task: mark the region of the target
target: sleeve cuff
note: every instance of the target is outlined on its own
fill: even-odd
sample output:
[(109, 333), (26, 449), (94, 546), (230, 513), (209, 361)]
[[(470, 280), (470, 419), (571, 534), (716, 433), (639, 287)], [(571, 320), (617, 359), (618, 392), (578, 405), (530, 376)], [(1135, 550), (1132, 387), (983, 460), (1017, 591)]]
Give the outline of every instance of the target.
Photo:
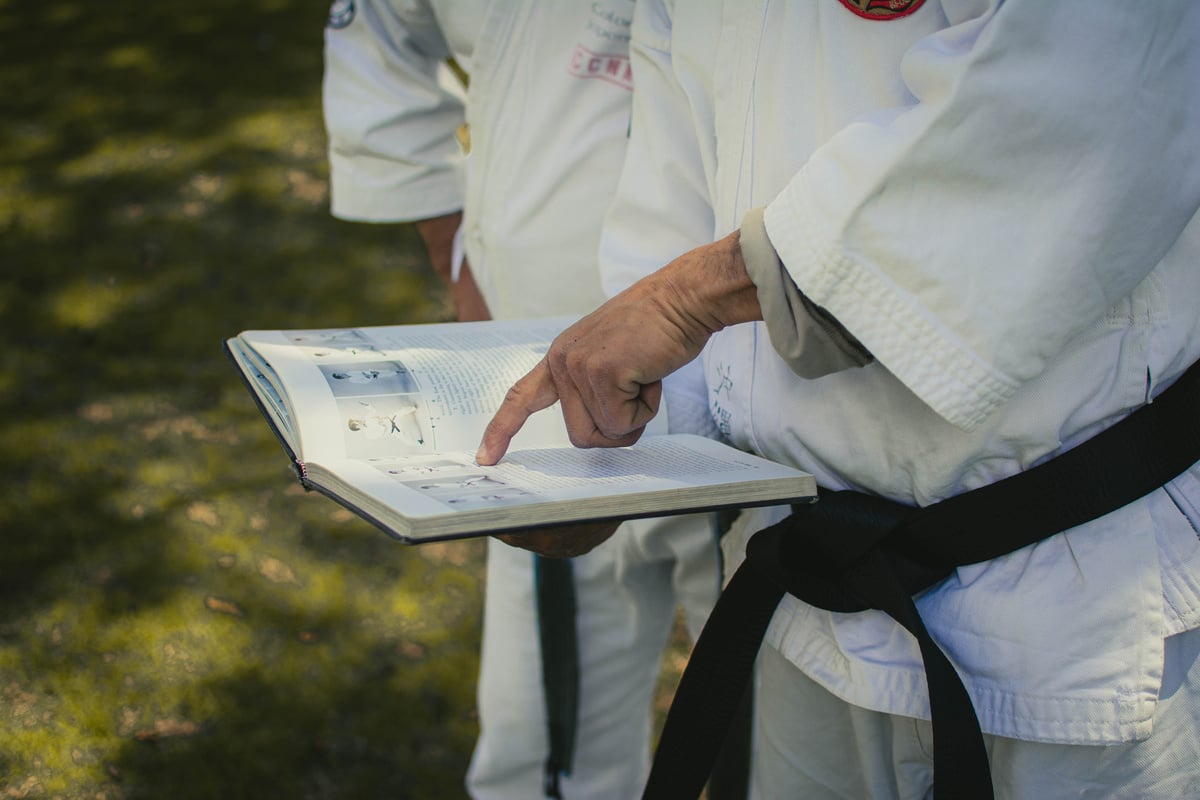
[(740, 245), (748, 274), (756, 287), (768, 334), (774, 348), (795, 374), (806, 379), (813, 379), (847, 369), (865, 366), (873, 360), (871, 354), (826, 310), (812, 303), (794, 284), (779, 258), (766, 231), (763, 208), (756, 208), (747, 212), (741, 224)]
[(455, 169), (422, 167), (406, 169), (389, 160), (367, 156), (351, 157), (335, 152), (330, 152), (331, 215), (339, 219), (361, 222), (408, 222), (447, 214), (463, 209), (463, 195), (460, 178)]

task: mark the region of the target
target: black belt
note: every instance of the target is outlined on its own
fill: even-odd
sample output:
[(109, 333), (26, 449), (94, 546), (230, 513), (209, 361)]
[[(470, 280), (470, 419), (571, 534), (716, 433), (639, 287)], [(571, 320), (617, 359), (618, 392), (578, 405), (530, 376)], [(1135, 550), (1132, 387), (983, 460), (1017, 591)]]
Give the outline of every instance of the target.
[(1112, 512), (1164, 485), (1200, 460), (1200, 364), (1196, 364), (1153, 401), (1081, 445), (1022, 473), (921, 509), (854, 492), (824, 493), (816, 504), (795, 507), (791, 516), (751, 537), (744, 562), (731, 579), (700, 636), (676, 692), (642, 798), (698, 798), (747, 681), (767, 626), (785, 592), (827, 610), (849, 612), (872, 608), (885, 611), (917, 638), (925, 665), (934, 735), (934, 795), (939, 798), (993, 798), (989, 764), (973, 706), (957, 672), (926, 630), (911, 597), (945, 578), (959, 566), (990, 560)]
[[(548, 748), (543, 771), (543, 797), (555, 800), (562, 799), (561, 779), (571, 774), (575, 749), (580, 705), (580, 671), (576, 592), (572, 560), (534, 556), (534, 576)], [(749, 720), (747, 716), (738, 720), (736, 735), (729, 736), (725, 749), (715, 758), (713, 779), (709, 789), (709, 800), (745, 800), (748, 783), (749, 759)], [(726, 534), (735, 516), (733, 511), (717, 511), (719, 536)]]
[(576, 600), (573, 566), (570, 560), (534, 556), (534, 571), (547, 732), (548, 751), (543, 774), (543, 795), (547, 798), (562, 798), (560, 783), (562, 776), (569, 775), (572, 767), (579, 710), (580, 671), (576, 617)]

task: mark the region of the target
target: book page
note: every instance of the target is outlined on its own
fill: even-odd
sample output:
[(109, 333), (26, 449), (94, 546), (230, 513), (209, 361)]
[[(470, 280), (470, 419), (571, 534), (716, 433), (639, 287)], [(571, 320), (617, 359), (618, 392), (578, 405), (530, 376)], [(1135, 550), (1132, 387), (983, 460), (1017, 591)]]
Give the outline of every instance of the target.
[(636, 485), (640, 490), (702, 485), (711, 481), (710, 476), (720, 474), (724, 483), (734, 473), (745, 473), (745, 479), (758, 478), (775, 467), (753, 456), (723, 447), (718, 450), (707, 446), (708, 441), (700, 437), (680, 435), (672, 437), (649, 436), (630, 447), (580, 450), (546, 449), (518, 449), (511, 451), (500, 463), (489, 469), (488, 475), (491, 479), (523, 486), (540, 493), (553, 494), (562, 499), (606, 493), (623, 484)]
[[(354, 328), (244, 332), (239, 338), (268, 364), (282, 387), (303, 458), (310, 461), (403, 457), (475, 450), (487, 425), (511, 385), (541, 361), (549, 344), (574, 318), (552, 318), (543, 320), (501, 321)], [(514, 441), (513, 447), (550, 447), (570, 444), (557, 405), (533, 415)]]
[(266, 418), (270, 427), (280, 440), (293, 462), (299, 462), (299, 440), (292, 422), (290, 408), (283, 394), (278, 378), (271, 367), (259, 355), (237, 338), (224, 341), (224, 348), (239, 370), (245, 384), (250, 390), (260, 410)]
[(377, 458), (324, 466), (345, 485), (352, 486), (373, 506), (395, 509), (408, 519), (490, 511), (493, 521), (508, 508), (527, 507), (523, 518), (531, 519), (532, 506), (556, 504), (571, 509), (566, 514), (613, 516), (633, 511), (622, 497), (655, 495), (667, 499), (707, 487), (712, 502), (753, 501), (784, 496), (796, 498), (816, 492), (809, 475), (695, 435), (647, 436), (631, 447), (609, 449), (537, 448), (511, 450), (499, 464), (487, 468), (476, 465), (470, 452), (450, 453), (434, 458)]

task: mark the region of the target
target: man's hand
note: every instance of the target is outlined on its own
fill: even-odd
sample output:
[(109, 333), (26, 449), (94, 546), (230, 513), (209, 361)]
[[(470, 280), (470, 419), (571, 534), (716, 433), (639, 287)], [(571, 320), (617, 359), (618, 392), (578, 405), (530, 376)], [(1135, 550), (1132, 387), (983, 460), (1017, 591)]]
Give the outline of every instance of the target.
[(610, 538), (619, 526), (619, 521), (583, 523), (552, 528), (534, 529), (507, 534), (499, 534), (495, 537), (514, 547), (525, 549), (549, 558), (568, 558), (583, 555)]
[(475, 281), (468, 262), (464, 258), (457, 281), (450, 283), (451, 296), (455, 307), (457, 320), (461, 322), (484, 320), (490, 319), (490, 312), (484, 299)]
[(451, 284), (453, 240), (462, 219), (461, 211), (416, 221), (414, 225), (424, 244), (432, 268), (436, 275), (448, 285)]
[(461, 224), (462, 216), (461, 211), (416, 221), (415, 226), (425, 246), (430, 263), (435, 273), (449, 287), (458, 322), (490, 319), (490, 313), (465, 259), (457, 280), (453, 280), (453, 243), (455, 234)]
[(558, 336), (541, 362), (511, 388), (484, 433), (476, 458), (481, 465), (497, 464), (528, 417), (559, 400), (571, 443), (579, 447), (613, 447), (634, 444), (659, 408), (662, 378), (696, 358), (712, 333), (734, 323), (762, 318), (756, 293), (742, 260), (737, 231), (716, 242), (690, 251), (613, 298)]

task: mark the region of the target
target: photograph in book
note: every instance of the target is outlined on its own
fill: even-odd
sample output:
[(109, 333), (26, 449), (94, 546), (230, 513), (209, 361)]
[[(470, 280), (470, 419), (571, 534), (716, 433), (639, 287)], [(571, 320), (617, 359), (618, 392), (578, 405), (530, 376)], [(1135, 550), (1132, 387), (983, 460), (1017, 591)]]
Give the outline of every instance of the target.
[(482, 468), (473, 458), (484, 431), (510, 386), (541, 361), (550, 343), (574, 318), (424, 324), (307, 330), (246, 331), (223, 343), (247, 388), (291, 458), (303, 485), (329, 496), (398, 539), (409, 543), (482, 535), (531, 527), (692, 512), (707, 509), (806, 502), (816, 498), (815, 482), (809, 474), (696, 435), (668, 434), (665, 409), (652, 421), (638, 444), (622, 448), (578, 449), (571, 445), (557, 404), (530, 417), (499, 464)]

